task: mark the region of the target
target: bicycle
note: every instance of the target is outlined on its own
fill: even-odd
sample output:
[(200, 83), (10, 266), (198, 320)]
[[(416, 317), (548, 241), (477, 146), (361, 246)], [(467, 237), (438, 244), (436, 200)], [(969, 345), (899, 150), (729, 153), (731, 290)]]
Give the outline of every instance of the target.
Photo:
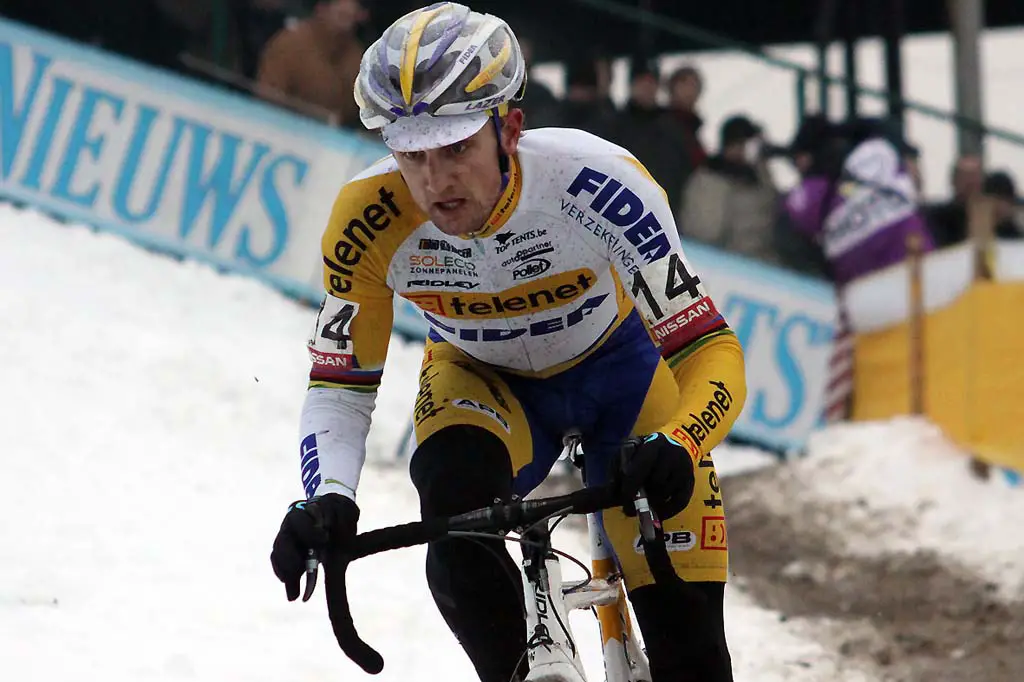
[[(358, 533), (346, 558), (349, 562), (378, 553), (433, 542), (447, 537), (500, 538), (520, 543), (524, 550), (520, 573), (524, 592), (528, 643), (523, 655), (529, 657), (529, 672), (522, 682), (588, 682), (568, 619), (569, 611), (591, 609), (599, 621), (606, 682), (651, 682), (647, 656), (634, 634), (624, 586), (597, 516), (601, 511), (623, 503), (608, 487), (584, 488), (567, 494), (530, 500), (515, 499), (453, 516), (429, 519)], [(634, 501), (644, 553), (656, 581), (677, 580), (666, 549), (660, 523), (641, 490)], [(586, 515), (591, 549), (591, 569), (578, 559), (551, 546), (551, 532), (569, 514)], [(563, 582), (559, 556), (570, 560), (582, 568), (588, 577), (578, 582)], [(562, 439), (571, 462), (582, 468), (580, 435), (574, 432)], [(303, 602), (311, 597), (316, 584), (318, 561), (310, 549)], [(352, 645), (374, 651), (351, 630)], [(345, 622), (353, 622), (346, 603)], [(519, 538), (507, 537), (514, 530)]]

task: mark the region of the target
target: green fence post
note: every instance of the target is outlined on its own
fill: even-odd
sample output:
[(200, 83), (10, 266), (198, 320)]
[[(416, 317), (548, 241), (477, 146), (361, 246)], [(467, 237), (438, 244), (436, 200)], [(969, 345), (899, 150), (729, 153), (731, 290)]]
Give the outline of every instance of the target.
[(798, 119), (798, 124), (802, 122), (807, 112), (807, 97), (808, 75), (804, 69), (797, 72), (796, 85), (796, 107)]
[(214, 0), (211, 23), (212, 43), (212, 59), (214, 63), (223, 68), (228, 68), (227, 59), (228, 23), (228, 15), (227, 0)]

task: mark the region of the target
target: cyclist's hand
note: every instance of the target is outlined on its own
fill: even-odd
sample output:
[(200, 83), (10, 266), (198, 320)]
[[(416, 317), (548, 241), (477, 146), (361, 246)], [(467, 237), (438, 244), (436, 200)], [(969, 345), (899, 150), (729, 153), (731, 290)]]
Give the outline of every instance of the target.
[(359, 510), (354, 501), (341, 495), (330, 493), (324, 496), (296, 502), (290, 505), (273, 544), (271, 561), (275, 574), (285, 584), (288, 601), (293, 601), (298, 598), (300, 590), (300, 579), (305, 572), (308, 552), (312, 548), (322, 559), (332, 549), (344, 550), (346, 546), (355, 536)]
[(315, 551), (324, 568), (328, 613), (336, 639), (347, 656), (371, 674), (379, 673), (383, 667), (383, 661), (379, 654), (360, 639), (355, 630), (349, 609), (345, 579), (348, 562), (348, 550), (356, 534), (359, 509), (353, 500), (334, 492), (291, 504), (273, 544), (271, 561), (275, 575), (285, 584), (287, 598), (291, 601), (298, 599), (300, 580), (305, 571), (310, 548)]
[(636, 438), (627, 440), (623, 446), (619, 491), (624, 502), (624, 509), (628, 515), (635, 515), (632, 501), (640, 489), (644, 489), (648, 502), (661, 520), (671, 518), (686, 508), (693, 494), (695, 479), (691, 456), (683, 446), (661, 433), (654, 433), (642, 439)]

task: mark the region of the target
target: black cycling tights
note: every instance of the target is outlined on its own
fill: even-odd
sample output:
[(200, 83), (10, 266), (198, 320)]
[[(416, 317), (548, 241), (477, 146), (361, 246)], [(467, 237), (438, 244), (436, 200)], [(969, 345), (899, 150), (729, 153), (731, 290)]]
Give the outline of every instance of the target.
[[(490, 541), (455, 538), (429, 544), (425, 572), (436, 605), (470, 658), (482, 682), (508, 682), (516, 672), (525, 676), (526, 631), (519, 569), (501, 540)], [(633, 590), (630, 597), (650, 660), (653, 682), (732, 682), (731, 663), (724, 632), (722, 606), (724, 583), (685, 583), (681, 581), (668, 586), (653, 585)], [(454, 426), (441, 429), (418, 447), (410, 465), (411, 476), (420, 496), (421, 513), (424, 517), (456, 514), (512, 497), (512, 476), (510, 456), (501, 440), (480, 427)]]

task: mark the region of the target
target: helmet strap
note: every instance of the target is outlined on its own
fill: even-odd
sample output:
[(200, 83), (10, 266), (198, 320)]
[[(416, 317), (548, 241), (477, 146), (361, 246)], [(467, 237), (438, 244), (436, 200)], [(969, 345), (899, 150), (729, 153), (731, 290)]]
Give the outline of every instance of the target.
[(507, 186), (510, 169), (510, 163), (508, 155), (504, 151), (501, 142), (501, 133), (502, 129), (501, 116), (498, 108), (491, 109), (491, 117), (495, 129), (498, 148), (498, 158), (499, 168), (502, 178), (502, 191)]

